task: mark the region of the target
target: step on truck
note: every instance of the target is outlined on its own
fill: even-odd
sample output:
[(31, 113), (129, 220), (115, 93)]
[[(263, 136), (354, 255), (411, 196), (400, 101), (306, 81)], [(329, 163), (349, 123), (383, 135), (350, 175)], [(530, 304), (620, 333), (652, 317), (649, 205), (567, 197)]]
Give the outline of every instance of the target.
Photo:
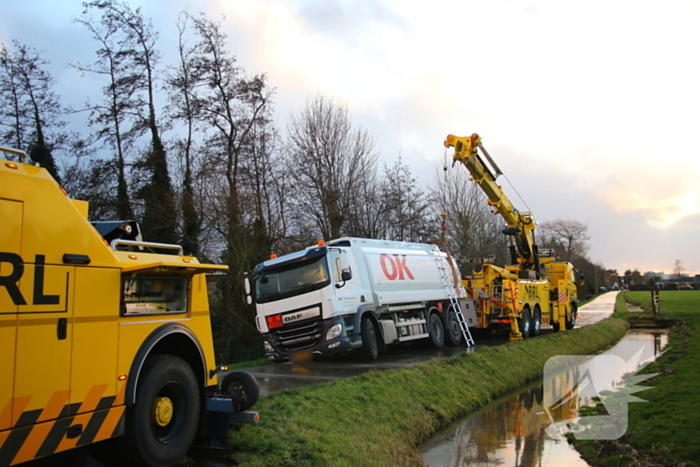
[(13, 154), (22, 158), (20, 163), (0, 156), (0, 353), (0, 467), (13, 465), (89, 444), (98, 453), (120, 454), (125, 460), (110, 459), (123, 465), (165, 466), (174, 464), (184, 455), (195, 437), (227, 436), (231, 421), (255, 423), (258, 418), (255, 412), (245, 412), (257, 399), (258, 389), (255, 380), (246, 373), (232, 372), (218, 384), (219, 368), (215, 363), (205, 274), (227, 268), (219, 265), (203, 264), (178, 245), (142, 242), (136, 222), (89, 223), (87, 202), (70, 199), (45, 169), (28, 163), (24, 152), (0, 147), (0, 155)]
[(425, 339), (438, 347), (448, 344), (457, 345), (464, 338), (470, 346), (473, 342), (467, 326), (477, 324), (473, 301), (466, 298), (454, 261), (436, 245), (355, 238), (342, 238), (279, 257), (273, 257), (255, 267), (252, 284), (246, 279), (246, 288), (256, 305), (256, 324), (264, 339), (265, 353), (268, 358), (278, 361), (309, 353), (329, 355), (357, 350), (363, 359), (374, 360), (387, 345)]

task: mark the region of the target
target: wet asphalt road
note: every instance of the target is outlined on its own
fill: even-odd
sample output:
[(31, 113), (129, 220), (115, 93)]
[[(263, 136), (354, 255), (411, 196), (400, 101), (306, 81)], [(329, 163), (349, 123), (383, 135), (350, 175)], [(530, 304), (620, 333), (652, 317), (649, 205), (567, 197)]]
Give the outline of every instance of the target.
[[(257, 379), (262, 397), (285, 390), (356, 376), (368, 371), (407, 367), (437, 358), (448, 357), (465, 351), (476, 351), (485, 346), (501, 344), (508, 341), (505, 336), (495, 336), (482, 339), (476, 339), (476, 346), (468, 349), (464, 344), (457, 347), (433, 348), (421, 342), (391, 347), (373, 363), (364, 362), (355, 354), (331, 357), (316, 357), (312, 362), (298, 363), (287, 362), (273, 365), (245, 369)], [(608, 292), (580, 308), (578, 313), (577, 328), (595, 323), (611, 315), (614, 309), (617, 292)], [(542, 335), (553, 332), (551, 326), (543, 326)]]

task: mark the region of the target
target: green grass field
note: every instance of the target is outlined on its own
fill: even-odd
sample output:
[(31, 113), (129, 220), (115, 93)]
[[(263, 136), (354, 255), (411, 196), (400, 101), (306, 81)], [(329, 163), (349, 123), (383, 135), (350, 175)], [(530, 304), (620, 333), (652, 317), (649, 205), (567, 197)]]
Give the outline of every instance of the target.
[(405, 369), (370, 372), (358, 377), (287, 391), (261, 399), (255, 408), (261, 414), (261, 422), (255, 426), (241, 426), (231, 431), (228, 446), (233, 452), (231, 462), (241, 466), (423, 466), (417, 447), (442, 427), (500, 395), (542, 375), (545, 362), (554, 355), (593, 353), (609, 346), (621, 338), (628, 329), (627, 321), (611, 318), (598, 324), (575, 330), (482, 349), (450, 358), (436, 360)]
[[(600, 466), (700, 466), (700, 381), (700, 291), (660, 291), (660, 298), (663, 317), (674, 321), (669, 333), (669, 343), (665, 354), (645, 369), (643, 373), (660, 373), (644, 383), (651, 388), (637, 395), (649, 403), (636, 403), (629, 406), (629, 421), (627, 433), (620, 440), (575, 442), (576, 447), (591, 465)], [(651, 312), (650, 292), (628, 292), (624, 295), (627, 301), (641, 306), (647, 313)]]

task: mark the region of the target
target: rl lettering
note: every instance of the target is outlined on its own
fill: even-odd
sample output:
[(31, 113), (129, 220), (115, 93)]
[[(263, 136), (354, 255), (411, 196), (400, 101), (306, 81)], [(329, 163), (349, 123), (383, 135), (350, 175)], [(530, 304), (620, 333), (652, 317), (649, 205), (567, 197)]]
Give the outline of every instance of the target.
[(406, 263), (407, 255), (401, 255), (395, 254), (391, 255), (385, 254), (380, 254), (380, 265), (385, 276), (390, 280), (404, 280), (407, 278), (411, 280), (416, 280), (408, 267)]
[[(0, 263), (10, 264), (12, 267), (10, 274), (4, 276), (0, 275), (0, 287), (4, 287), (15, 305), (28, 305), (18, 286), (18, 283), (24, 272), (24, 264), (22, 258), (18, 255), (14, 253), (4, 252), (0, 252)], [(44, 289), (44, 279), (45, 255), (35, 255), (35, 269), (33, 289), (33, 305), (54, 305), (59, 304), (59, 295), (45, 295), (43, 291)]]

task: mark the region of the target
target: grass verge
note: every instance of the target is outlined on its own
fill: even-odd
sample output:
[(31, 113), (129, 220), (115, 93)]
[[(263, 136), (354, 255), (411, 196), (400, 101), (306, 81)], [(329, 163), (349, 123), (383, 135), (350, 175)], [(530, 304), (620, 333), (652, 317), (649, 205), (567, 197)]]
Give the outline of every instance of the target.
[[(650, 365), (642, 373), (660, 373), (645, 383), (652, 388), (636, 395), (649, 402), (630, 404), (627, 433), (619, 440), (583, 441), (574, 441), (575, 447), (591, 465), (598, 466), (700, 466), (700, 445), (697, 441), (700, 430), (700, 416), (696, 410), (700, 405), (700, 307), (700, 291), (660, 291), (660, 300), (664, 317), (672, 320), (673, 324), (669, 330), (669, 341), (666, 354)], [(651, 313), (650, 292), (626, 292), (625, 297), (628, 302), (642, 307), (646, 313)]]
[(236, 452), (231, 456), (236, 465), (253, 467), (270, 466), (422, 466), (423, 462), (416, 447), (446, 424), (483, 405), (493, 398), (542, 375), (544, 365), (551, 356), (590, 354), (607, 347), (621, 338), (628, 329), (627, 321), (609, 318), (597, 324), (574, 330), (487, 348), (445, 359), (436, 360), (405, 369), (370, 372), (354, 378), (287, 391), (264, 398), (256, 405), (262, 420), (258, 426), (244, 426), (232, 431), (229, 437), (229, 447)]
[(271, 365), (275, 363), (271, 360), (264, 358), (252, 360), (242, 362), (234, 363), (226, 365), (228, 371), (241, 370), (243, 369), (257, 367)]

